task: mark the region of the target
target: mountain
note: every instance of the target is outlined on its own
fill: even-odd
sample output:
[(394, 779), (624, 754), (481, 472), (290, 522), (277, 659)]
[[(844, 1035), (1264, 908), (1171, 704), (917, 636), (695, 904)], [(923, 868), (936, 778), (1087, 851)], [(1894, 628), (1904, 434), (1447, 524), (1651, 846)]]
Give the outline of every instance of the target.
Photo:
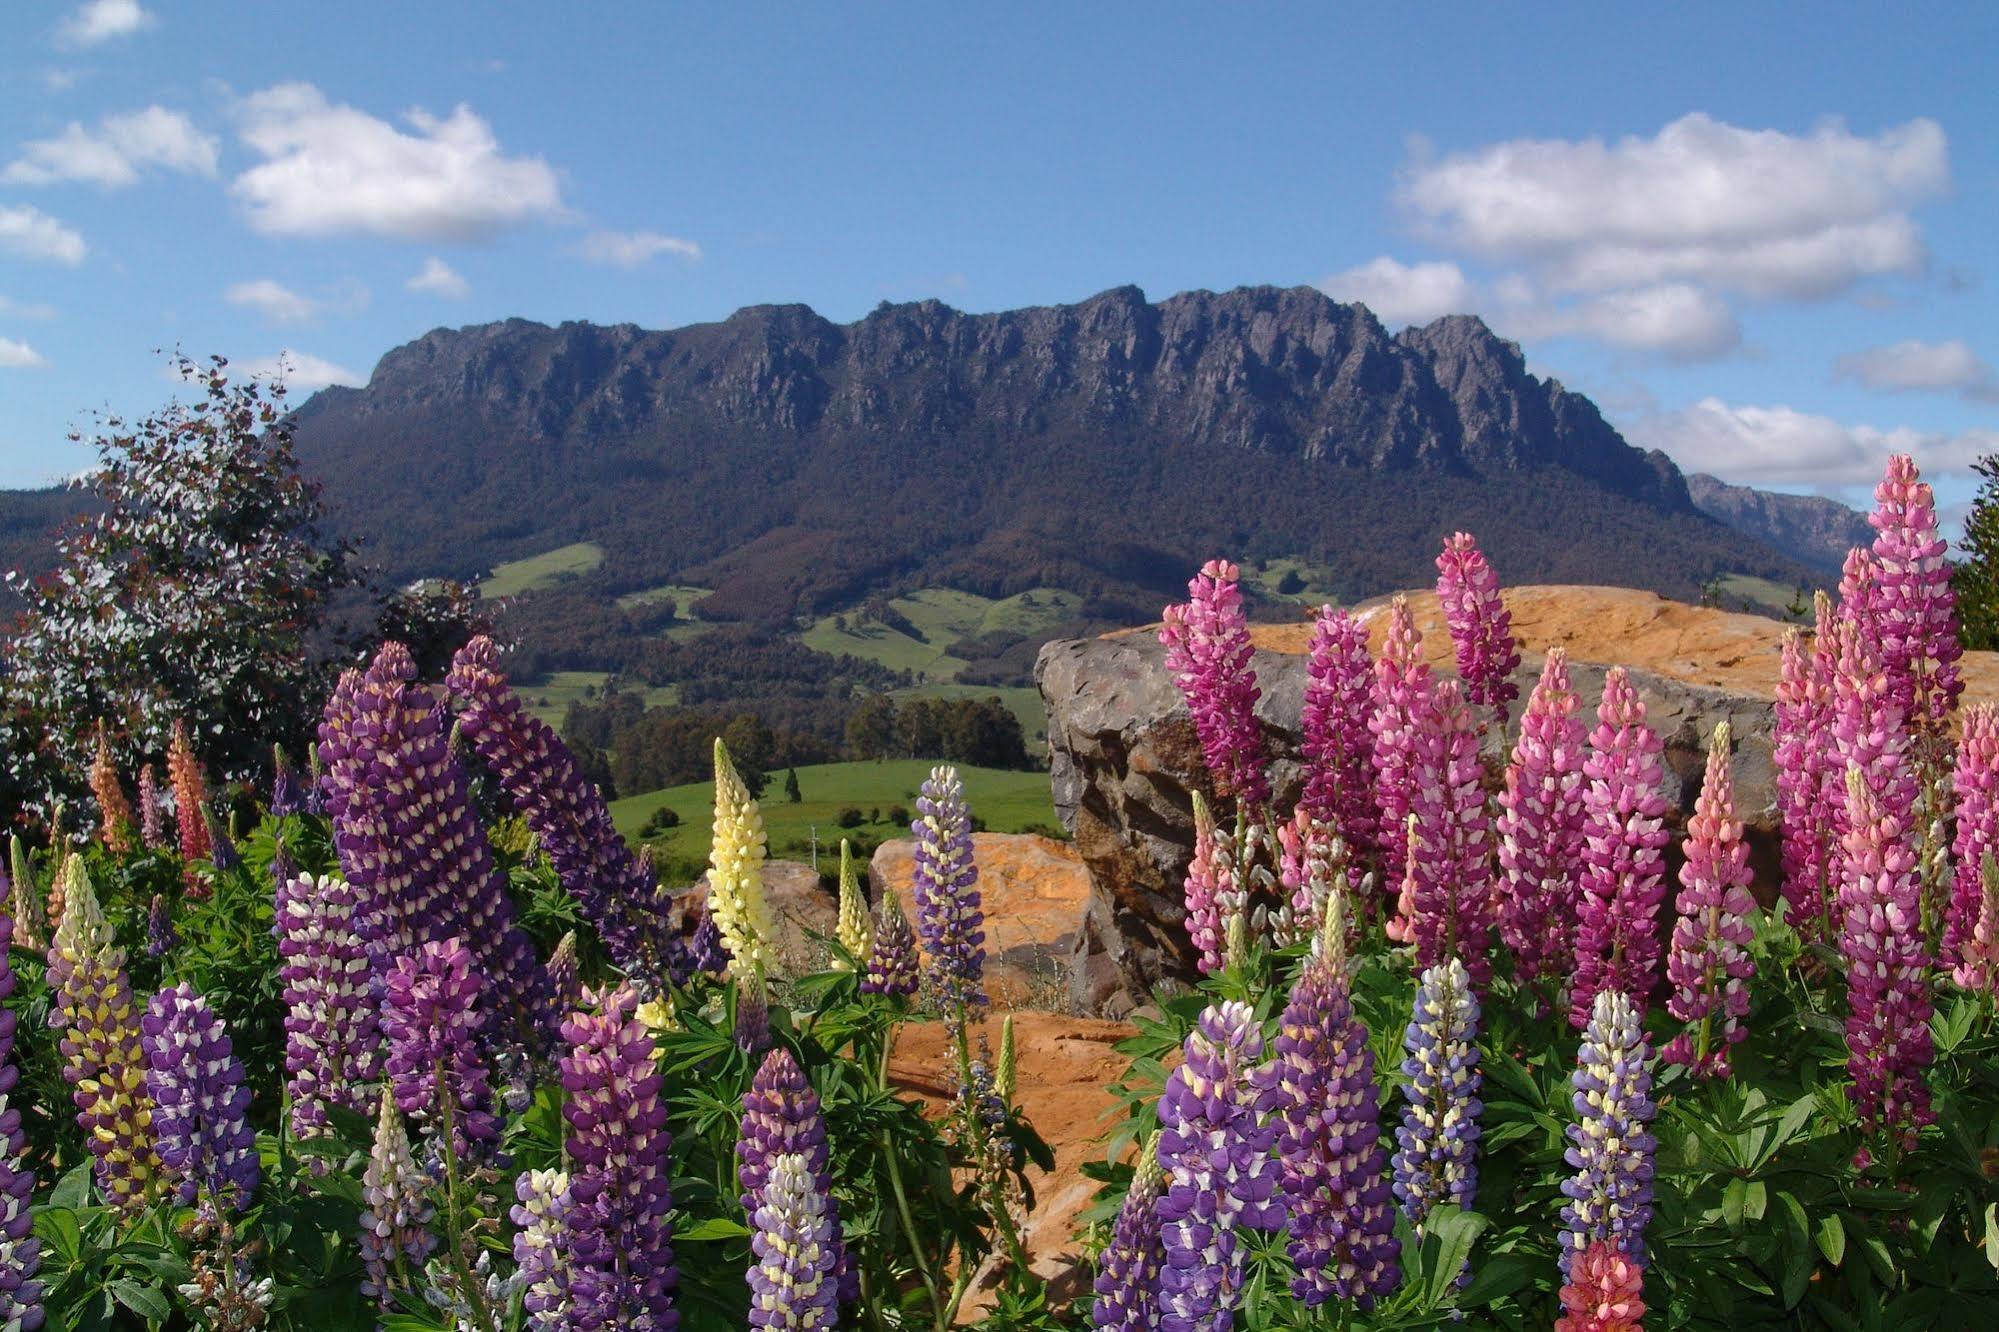
[(1739, 532), (1752, 537), (1822, 573), (1837, 576), (1851, 547), (1870, 544), (1875, 536), (1864, 515), (1830, 498), (1762, 491), (1724, 482), (1703, 472), (1686, 476), (1689, 494), (1696, 508)]

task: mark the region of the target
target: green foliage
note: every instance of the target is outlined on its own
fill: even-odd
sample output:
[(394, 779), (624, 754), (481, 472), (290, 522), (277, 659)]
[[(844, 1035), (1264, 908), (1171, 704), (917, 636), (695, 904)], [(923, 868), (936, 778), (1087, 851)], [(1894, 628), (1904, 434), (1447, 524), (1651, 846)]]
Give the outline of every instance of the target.
[(1952, 587), (1956, 596), (1962, 646), (1981, 651), (1999, 648), (1999, 455), (1986, 455), (1973, 464), (1981, 482), (1957, 545), (1960, 555), (1953, 572)]

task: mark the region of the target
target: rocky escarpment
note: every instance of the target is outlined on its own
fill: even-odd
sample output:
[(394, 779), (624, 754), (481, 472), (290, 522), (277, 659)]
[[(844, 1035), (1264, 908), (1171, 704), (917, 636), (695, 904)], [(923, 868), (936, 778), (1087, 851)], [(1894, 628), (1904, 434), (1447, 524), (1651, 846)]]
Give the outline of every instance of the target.
[(1769, 492), (1727, 483), (1700, 472), (1685, 477), (1691, 499), (1696, 509), (1828, 575), (1838, 573), (1850, 548), (1871, 544), (1874, 534), (1862, 513), (1827, 497)]

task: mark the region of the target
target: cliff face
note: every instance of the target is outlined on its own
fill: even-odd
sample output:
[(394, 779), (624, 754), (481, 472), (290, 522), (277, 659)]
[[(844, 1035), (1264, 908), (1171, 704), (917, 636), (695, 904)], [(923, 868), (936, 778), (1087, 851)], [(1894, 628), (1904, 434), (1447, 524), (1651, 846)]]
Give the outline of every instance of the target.
[(1830, 498), (1769, 492), (1727, 483), (1700, 472), (1685, 477), (1690, 499), (1696, 508), (1733, 529), (1751, 537), (1827, 575), (1837, 575), (1850, 548), (1871, 543), (1874, 534), (1864, 515)]

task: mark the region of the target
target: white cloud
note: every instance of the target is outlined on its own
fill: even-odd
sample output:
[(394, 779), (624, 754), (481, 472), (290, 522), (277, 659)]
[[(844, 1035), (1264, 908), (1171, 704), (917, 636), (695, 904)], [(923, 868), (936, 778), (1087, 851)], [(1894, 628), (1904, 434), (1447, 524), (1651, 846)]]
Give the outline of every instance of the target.
[(201, 133), (186, 115), (155, 105), (133, 113), (103, 117), (95, 131), (73, 121), (54, 137), (24, 143), (20, 156), (0, 173), (0, 182), (23, 185), (44, 185), (62, 182), (85, 182), (112, 189), (137, 183), (142, 168), (152, 167), (205, 177), (216, 175), (218, 143), (214, 137)]
[(1608, 293), (1572, 306), (1560, 307), (1529, 304), (1511, 308), (1502, 318), (1509, 329), (1524, 337), (1582, 335), (1620, 347), (1685, 361), (1710, 359), (1735, 349), (1741, 342), (1741, 328), (1725, 302), (1712, 294), (1687, 284), (1674, 283)]
[(51, 261), (74, 267), (81, 263), (88, 249), (81, 234), (32, 206), (0, 206), (0, 251), (31, 259)]
[(1736, 128), (1696, 112), (1672, 123), (1650, 138), (1509, 141), (1405, 167), (1397, 192), (1399, 200), (1439, 242), (1474, 254), (1530, 265), (1551, 285), (1568, 290), (1597, 291), (1679, 281), (1698, 282), (1766, 297), (1821, 298), (1836, 294), (1866, 276), (1915, 271), (1926, 258), (1921, 237), (1907, 210), (1948, 190), (1950, 179), (1945, 134), (1935, 122), (1922, 118), (1864, 137), (1830, 121), (1806, 135)]
[(464, 278), (440, 258), (432, 256), (427, 258), (421, 270), (404, 284), (408, 291), (436, 295), (448, 300), (462, 300), (469, 294), (469, 285)]
[(265, 160), (236, 178), (231, 190), (247, 209), (253, 227), (268, 234), (321, 236), (356, 232), (415, 239), (475, 239), (508, 227), (565, 215), (555, 171), (541, 158), (504, 156), (488, 124), (463, 103), (442, 119), (419, 108), (404, 113), (412, 134), (347, 105), (330, 103), (315, 86), (292, 82), (253, 94), (241, 103), (241, 138)]
[(1362, 302), (1390, 327), (1427, 323), (1445, 314), (1470, 312), (1477, 303), (1473, 284), (1454, 262), (1420, 262), (1407, 265), (1387, 255), (1328, 277), (1318, 285), (1336, 300)]
[(17, 301), (4, 295), (0, 295), (0, 317), (40, 321), (54, 319), (57, 314), (55, 307), (46, 303)]
[(67, 91), (76, 85), (80, 77), (79, 70), (63, 67), (50, 67), (42, 72), (41, 79), (45, 89), (51, 92)]
[(1999, 375), (1960, 339), (1934, 343), (1917, 340), (1907, 340), (1842, 356), (1835, 363), (1835, 377), (1850, 379), (1873, 388), (1891, 391), (1924, 391), (1957, 393), (1976, 401), (1999, 402)]
[(1783, 406), (1730, 405), (1710, 396), (1682, 410), (1635, 419), (1623, 431), (1637, 445), (1662, 449), (1686, 471), (1704, 471), (1734, 482), (1832, 486), (1868, 485), (1879, 479), (1889, 453), (1910, 453), (1927, 475), (1963, 472), (1979, 457), (1999, 450), (1999, 431), (1981, 428), (1950, 436), (1903, 427), (1883, 429), (1868, 425), (1850, 425)]
[(57, 40), (65, 45), (79, 47), (94, 46), (116, 38), (128, 36), (156, 24), (155, 17), (134, 0), (89, 0), (57, 27)]
[(224, 299), (231, 304), (252, 309), (272, 323), (300, 323), (310, 321), (319, 311), (319, 304), (270, 279), (234, 283), (224, 291)]
[(281, 380), (293, 394), (309, 393), (332, 385), (357, 387), (365, 385), (367, 377), (320, 357), (287, 349), (274, 356), (259, 357), (232, 363), (234, 369), (250, 377)]
[(703, 256), (699, 244), (646, 229), (632, 232), (596, 231), (589, 234), (576, 246), (576, 253), (587, 261), (628, 269), (640, 266), (662, 253), (671, 253), (694, 261)]
[(46, 366), (47, 360), (27, 343), (0, 336), (0, 369), (32, 369)]

